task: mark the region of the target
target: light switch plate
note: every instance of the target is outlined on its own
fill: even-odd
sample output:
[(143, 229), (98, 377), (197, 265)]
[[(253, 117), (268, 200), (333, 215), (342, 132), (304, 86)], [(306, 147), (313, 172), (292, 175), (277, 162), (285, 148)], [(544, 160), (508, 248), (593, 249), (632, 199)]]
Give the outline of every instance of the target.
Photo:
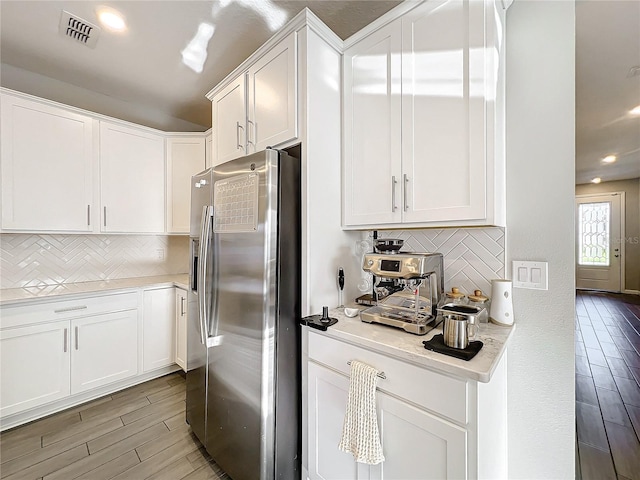
[(514, 288), (520, 288), (533, 289), (548, 290), (548, 262), (526, 261), (512, 261), (512, 280)]

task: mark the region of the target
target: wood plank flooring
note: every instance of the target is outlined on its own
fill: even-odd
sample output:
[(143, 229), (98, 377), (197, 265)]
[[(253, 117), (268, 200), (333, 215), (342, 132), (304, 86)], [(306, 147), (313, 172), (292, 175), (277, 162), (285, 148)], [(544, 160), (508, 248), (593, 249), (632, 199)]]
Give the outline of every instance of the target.
[(140, 480), (144, 479), (165, 480), (230, 480), (210, 458), (185, 422), (185, 379), (180, 373), (174, 373), (133, 387), (0, 434), (0, 477), (4, 480), (68, 480), (76, 479), (91, 480)]
[(640, 480), (640, 296), (579, 291), (576, 295), (576, 427), (577, 431), (576, 458), (576, 478), (587, 480), (597, 479), (630, 480)]

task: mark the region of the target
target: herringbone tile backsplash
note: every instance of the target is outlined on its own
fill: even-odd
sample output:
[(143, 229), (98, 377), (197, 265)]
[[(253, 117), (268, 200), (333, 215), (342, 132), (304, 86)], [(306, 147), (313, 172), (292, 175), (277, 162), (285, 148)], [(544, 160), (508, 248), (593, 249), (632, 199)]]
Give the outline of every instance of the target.
[(444, 255), (445, 289), (449, 291), (451, 287), (458, 287), (467, 294), (473, 293), (474, 289), (480, 289), (487, 294), (491, 294), (491, 279), (505, 278), (505, 233), (503, 228), (494, 227), (490, 228), (440, 229), (427, 229), (384, 231), (379, 231), (379, 238), (399, 238), (405, 241), (402, 251), (429, 252), (440, 252)]
[(0, 234), (0, 288), (14, 288), (41, 285), (51, 285), (89, 281), (184, 273), (188, 273), (188, 236), (106, 235), (52, 235)]

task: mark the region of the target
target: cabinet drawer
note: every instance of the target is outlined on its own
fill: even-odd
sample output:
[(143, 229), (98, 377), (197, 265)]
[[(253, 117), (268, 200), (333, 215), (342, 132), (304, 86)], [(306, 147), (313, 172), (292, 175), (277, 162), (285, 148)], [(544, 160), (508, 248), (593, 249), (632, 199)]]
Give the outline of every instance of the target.
[(343, 373), (348, 376), (350, 369), (347, 362), (351, 360), (357, 360), (368, 364), (379, 370), (384, 372), (386, 378), (377, 380), (378, 389), (408, 400), (433, 412), (462, 424), (467, 424), (467, 381), (450, 377), (392, 358), (321, 335), (309, 331), (308, 355), (310, 359), (326, 365)]
[(84, 317), (102, 313), (134, 309), (138, 309), (138, 296), (136, 292), (122, 294), (106, 295), (69, 300), (54, 301), (41, 303), (32, 303), (25, 305), (1, 307), (1, 328), (7, 328), (80, 317)]

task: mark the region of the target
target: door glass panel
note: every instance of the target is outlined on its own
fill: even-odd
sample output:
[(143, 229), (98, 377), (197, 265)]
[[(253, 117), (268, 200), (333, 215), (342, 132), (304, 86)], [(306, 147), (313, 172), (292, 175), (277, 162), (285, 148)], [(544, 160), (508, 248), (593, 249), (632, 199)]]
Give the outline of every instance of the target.
[(585, 203), (579, 205), (578, 219), (579, 227), (579, 240), (578, 263), (582, 265), (610, 266), (610, 202), (603, 202), (601, 203)]

